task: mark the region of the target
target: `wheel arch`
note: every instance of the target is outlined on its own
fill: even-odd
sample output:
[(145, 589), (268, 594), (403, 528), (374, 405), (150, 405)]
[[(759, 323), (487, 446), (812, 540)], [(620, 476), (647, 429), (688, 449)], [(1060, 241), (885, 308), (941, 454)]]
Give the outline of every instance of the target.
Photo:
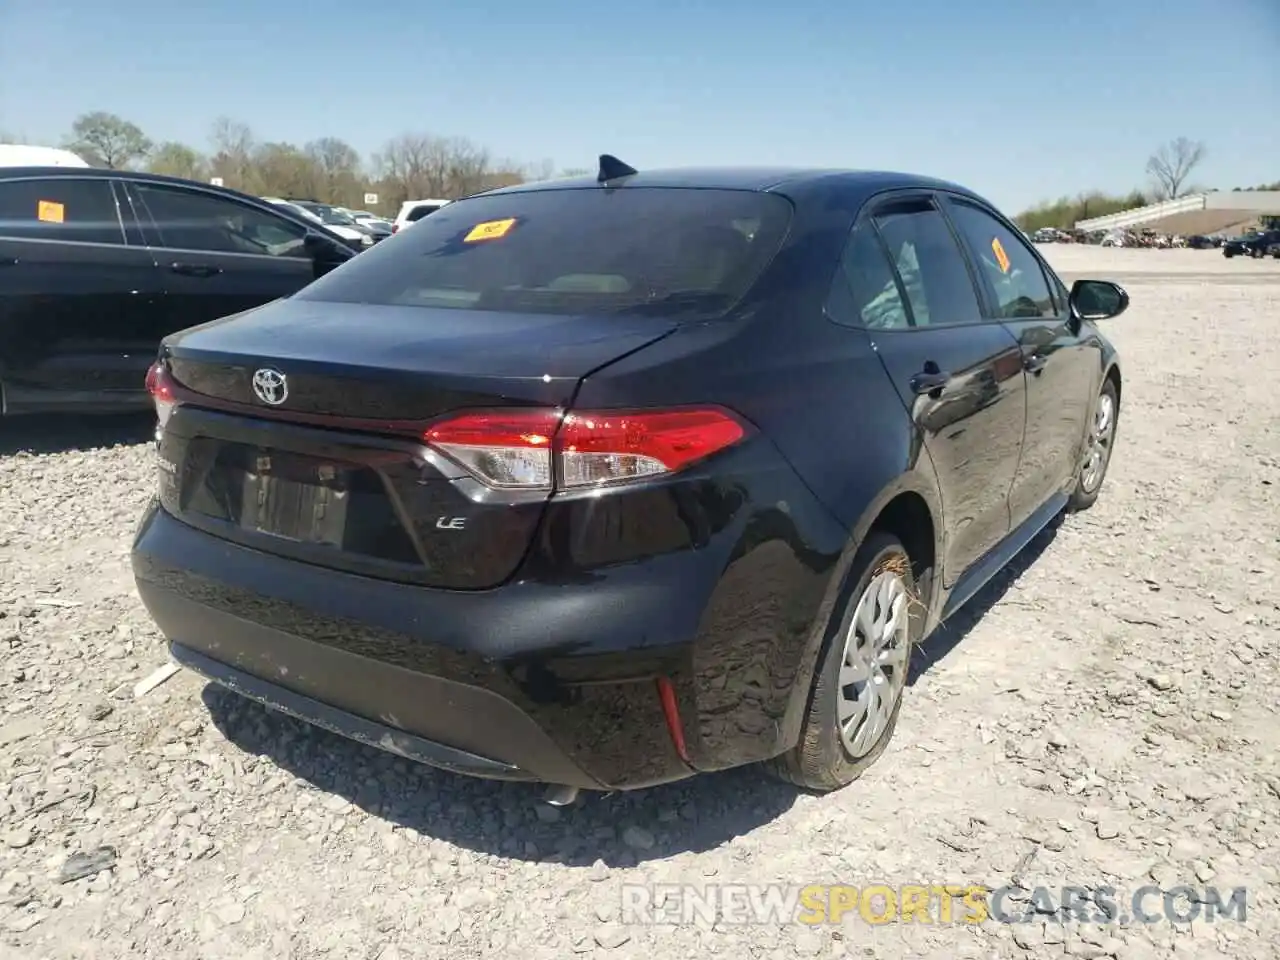
[(797, 675), (783, 723), (784, 740), (790, 747), (798, 742), (809, 706), (814, 673), (838, 626), (837, 614), (844, 609), (855, 581), (855, 562), (868, 538), (875, 532), (889, 533), (901, 541), (911, 560), (918, 592), (926, 610), (923, 632), (924, 636), (937, 625), (938, 589), (943, 580), (938, 569), (944, 556), (943, 505), (940, 490), (930, 465), (928, 471), (916, 469), (901, 475), (884, 487), (865, 509), (853, 529), (828, 583), (826, 594), (812, 628), (806, 652), (804, 669)]

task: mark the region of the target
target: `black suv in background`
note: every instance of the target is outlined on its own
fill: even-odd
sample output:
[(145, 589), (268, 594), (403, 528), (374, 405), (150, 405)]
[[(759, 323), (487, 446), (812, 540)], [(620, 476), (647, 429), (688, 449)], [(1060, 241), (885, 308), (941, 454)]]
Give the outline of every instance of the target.
[(0, 170), (0, 411), (6, 414), (59, 411), (102, 413), (146, 409), (150, 402), (143, 380), (162, 339), (170, 333), (255, 307), (293, 293), (355, 254), (343, 241), (324, 228), (235, 191), (157, 175), (87, 168), (7, 168)]

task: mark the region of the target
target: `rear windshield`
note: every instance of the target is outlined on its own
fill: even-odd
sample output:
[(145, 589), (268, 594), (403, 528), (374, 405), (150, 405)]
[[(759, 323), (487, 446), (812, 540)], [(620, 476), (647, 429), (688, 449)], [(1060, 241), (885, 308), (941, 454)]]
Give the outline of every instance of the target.
[(408, 214), (406, 219), (411, 222), (415, 222), (432, 213), (440, 209), (439, 205), (423, 205), (412, 209)]
[(356, 303), (557, 314), (592, 313), (649, 313), (693, 318), (720, 315), (740, 299), (781, 245), (791, 217), (791, 204), (779, 196), (751, 191), (628, 187), (614, 190), (580, 188), (484, 195), (446, 205), (433, 215), (309, 285), (298, 296), (303, 299)]

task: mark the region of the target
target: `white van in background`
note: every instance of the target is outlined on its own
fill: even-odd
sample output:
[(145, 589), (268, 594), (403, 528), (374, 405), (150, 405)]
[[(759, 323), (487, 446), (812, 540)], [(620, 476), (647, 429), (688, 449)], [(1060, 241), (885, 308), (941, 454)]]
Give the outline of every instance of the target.
[(70, 167), (87, 168), (92, 166), (82, 158), (69, 150), (31, 145), (0, 143), (0, 167)]
[(434, 212), (451, 201), (443, 199), (421, 199), (404, 201), (396, 217), (392, 227), (392, 232), (397, 233), (413, 223)]

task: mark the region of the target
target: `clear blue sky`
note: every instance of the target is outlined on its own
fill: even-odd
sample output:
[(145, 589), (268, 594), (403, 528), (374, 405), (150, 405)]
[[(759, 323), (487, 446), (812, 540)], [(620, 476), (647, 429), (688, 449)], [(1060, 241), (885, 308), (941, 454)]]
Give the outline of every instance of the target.
[(179, 139), (204, 149), (214, 117), (224, 113), (249, 124), (260, 139), (301, 140), (338, 135), (367, 155), (401, 131), (467, 136), (502, 157), (590, 168), (599, 152), (613, 152), (638, 167), (724, 163), (900, 168), (960, 180), (1013, 212), (1035, 201), (1094, 187), (1118, 191), (1145, 183), (1144, 162), (1157, 145), (1179, 135), (1207, 141), (1210, 156), (1194, 180), (1222, 188), (1280, 179), (1280, 0), (794, 0), (773, 4), (723, 0), (504, 0), (401, 0), (272, 2), (268, 0), (115, 0), (0, 0), (0, 127), (39, 142), (58, 142), (80, 112), (102, 108), (136, 122), (154, 139)]

